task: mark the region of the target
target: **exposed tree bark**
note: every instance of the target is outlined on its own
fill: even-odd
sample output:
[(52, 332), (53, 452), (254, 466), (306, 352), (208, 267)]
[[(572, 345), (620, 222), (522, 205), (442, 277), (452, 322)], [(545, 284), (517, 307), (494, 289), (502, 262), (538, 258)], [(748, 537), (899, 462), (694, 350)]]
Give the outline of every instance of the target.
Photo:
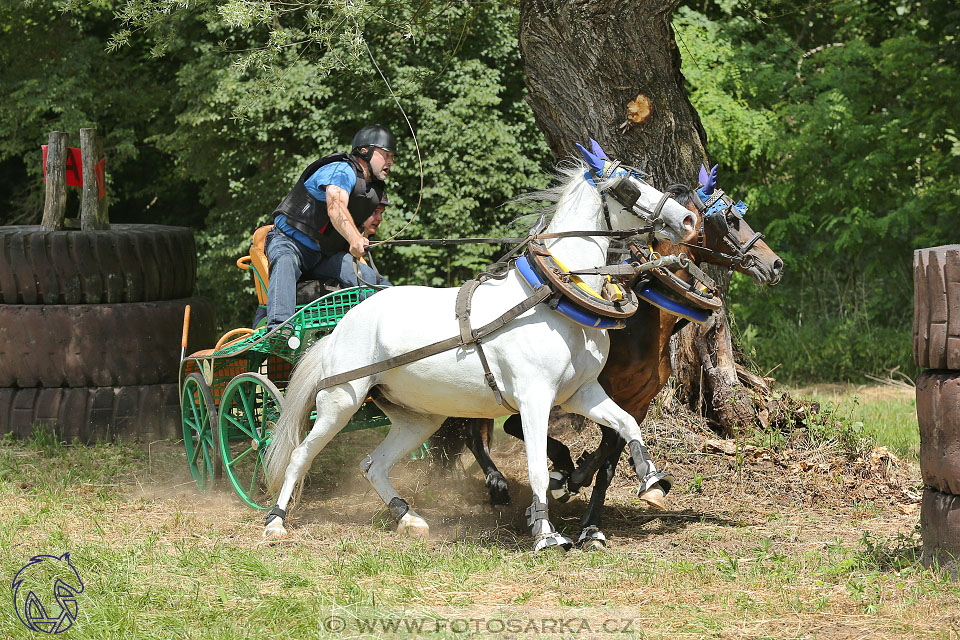
[(99, 195), (99, 187), (96, 175), (96, 166), (103, 155), (103, 145), (102, 140), (97, 134), (96, 127), (80, 129), (83, 184), (82, 188), (80, 221), (82, 230), (106, 230), (110, 228), (108, 216), (106, 199), (100, 200)]
[[(529, 100), (537, 122), (556, 159), (575, 153), (574, 143), (594, 137), (610, 156), (649, 172), (652, 182), (661, 188), (676, 181), (695, 185), (699, 166), (707, 159), (706, 136), (699, 118), (688, 98), (680, 68), (680, 57), (670, 20), (678, 1), (660, 2), (649, 0), (522, 0), (519, 36)], [(678, 340), (677, 376), (691, 407), (704, 410), (727, 433), (755, 421), (755, 413), (750, 396), (737, 379), (728, 318), (724, 312), (708, 326), (687, 328)], [(649, 116), (633, 115), (642, 122), (631, 121), (629, 103), (644, 103), (644, 95), (652, 106)], [(712, 271), (725, 294), (729, 279), (724, 272)]]
[(68, 148), (67, 133), (54, 131), (49, 134), (46, 170), (45, 200), (43, 217), (41, 224), (43, 228), (51, 230), (59, 230), (63, 227), (67, 201), (66, 182), (66, 167)]
[[(688, 99), (680, 69), (680, 58), (669, 21), (677, 2), (606, 0), (587, 2), (572, 0), (524, 0), (521, 4), (519, 39), (529, 99), (539, 126), (557, 159), (575, 152), (574, 144), (593, 136), (611, 156), (650, 172), (657, 183), (693, 179), (705, 154), (705, 136), (698, 116)], [(628, 104), (640, 95), (648, 97), (652, 104), (652, 114), (642, 123), (630, 123), (622, 133), (621, 126), (628, 121)]]

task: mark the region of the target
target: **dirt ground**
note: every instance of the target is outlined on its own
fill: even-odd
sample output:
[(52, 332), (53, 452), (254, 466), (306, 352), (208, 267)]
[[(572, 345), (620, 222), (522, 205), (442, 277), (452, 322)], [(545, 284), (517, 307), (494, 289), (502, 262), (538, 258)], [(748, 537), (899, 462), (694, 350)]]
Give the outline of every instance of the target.
[[(920, 467), (879, 448), (844, 441), (842, 437), (811, 439), (808, 428), (790, 424), (799, 405), (792, 402), (788, 416), (772, 419), (770, 432), (739, 439), (720, 439), (700, 419), (664, 417), (659, 406), (644, 424), (646, 440), (658, 464), (677, 478), (667, 512), (648, 512), (635, 497), (636, 479), (624, 453), (608, 494), (603, 525), (610, 551), (684, 566), (700, 564), (716, 566), (718, 554), (746, 564), (756, 560), (758, 544), (765, 540), (794, 559), (838, 545), (851, 549), (864, 544), (875, 552), (876, 570), (896, 574), (899, 557), (919, 558)], [(496, 430), (492, 455), (510, 484), (512, 505), (491, 508), (483, 478), (470, 453), (464, 453), (449, 469), (439, 463), (416, 459), (399, 465), (393, 476), (398, 490), (430, 524), (433, 544), (464, 540), (524, 553), (531, 545), (524, 510), (531, 501), (523, 443)], [(359, 470), (359, 462), (383, 437), (374, 430), (343, 434), (317, 457), (301, 504), (290, 512), (291, 545), (323, 551), (332, 540), (373, 530), (391, 533), (396, 526)], [(731, 620), (717, 638), (794, 637), (831, 638), (914, 637), (960, 638), (960, 605), (946, 608), (938, 601), (915, 610), (905, 622), (900, 615), (869, 615), (853, 604), (821, 615), (791, 613), (762, 620), (750, 615)], [(191, 498), (191, 511), (202, 519), (207, 504), (212, 519), (237, 518), (237, 545), (258, 545), (259, 516), (222, 493), (198, 503)], [(589, 495), (589, 487), (567, 504), (551, 504), (551, 517), (557, 527), (575, 539)], [(551, 432), (572, 447), (573, 458), (600, 442), (595, 425), (566, 422)], [(137, 497), (176, 498), (196, 493), (181, 477), (132, 488)], [(488, 592), (471, 594), (475, 607), (496, 607), (511, 603), (511, 585), (500, 585)], [(617, 599), (640, 602), (651, 599), (650, 586), (622, 585)], [(811, 597), (821, 588), (815, 579), (800, 575), (801, 591)], [(545, 595), (528, 603), (547, 610), (558, 604)], [(722, 591), (731, 585), (714, 582), (702, 589)], [(705, 598), (701, 588), (689, 597)], [(704, 637), (695, 633), (673, 637)]]

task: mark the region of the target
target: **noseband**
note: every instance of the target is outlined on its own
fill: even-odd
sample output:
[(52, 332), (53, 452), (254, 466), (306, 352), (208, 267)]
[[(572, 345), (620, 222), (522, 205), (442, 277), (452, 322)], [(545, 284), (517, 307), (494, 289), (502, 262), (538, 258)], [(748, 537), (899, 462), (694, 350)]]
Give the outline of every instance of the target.
[[(680, 244), (696, 250), (710, 257), (710, 261), (727, 267), (732, 270), (739, 268), (747, 269), (755, 264), (755, 257), (747, 254), (751, 248), (760, 240), (764, 238), (764, 234), (757, 232), (748, 240), (741, 243), (731, 227), (731, 216), (741, 216), (740, 210), (746, 207), (740, 203), (736, 206), (730, 198), (723, 193), (722, 189), (716, 188), (710, 199), (706, 202), (701, 210), (701, 217), (697, 230), (697, 239), (695, 244), (685, 243)], [(725, 228), (725, 232), (720, 241), (730, 249), (730, 253), (714, 250), (706, 247), (705, 233), (704, 229), (707, 219), (722, 214)]]

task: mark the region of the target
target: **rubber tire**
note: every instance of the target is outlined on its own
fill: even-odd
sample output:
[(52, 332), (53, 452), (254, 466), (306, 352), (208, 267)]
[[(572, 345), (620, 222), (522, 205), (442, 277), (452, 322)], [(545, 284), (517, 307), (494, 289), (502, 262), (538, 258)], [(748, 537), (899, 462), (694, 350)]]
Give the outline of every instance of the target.
[[(283, 407), (283, 395), (270, 379), (256, 372), (240, 373), (228, 382), (222, 393), (217, 427), (220, 450), (220, 461), (226, 475), (237, 494), (244, 503), (253, 508), (263, 510), (271, 508), (275, 503), (275, 497), (264, 490), (265, 473), (264, 459), (270, 436)], [(240, 421), (249, 429), (258, 443), (257, 451), (253, 451), (250, 439), (237, 431), (235, 423)], [(258, 476), (257, 469), (264, 483), (258, 483), (258, 490), (251, 492), (249, 488)], [(260, 416), (247, 414), (247, 408), (253, 408), (254, 415), (258, 409), (262, 412)], [(234, 466), (238, 456), (243, 456), (244, 461), (239, 467)], [(254, 457), (254, 467), (251, 471), (248, 466), (251, 461), (251, 452)], [(256, 390), (260, 389), (260, 400), (258, 404)], [(271, 410), (267, 411), (267, 402)]]
[[(199, 490), (205, 493), (211, 492), (222, 477), (223, 466), (220, 456), (220, 450), (217, 426), (217, 410), (212, 391), (200, 373), (195, 372), (188, 375), (184, 380), (181, 391), (181, 413), (182, 433), (188, 467)], [(191, 455), (191, 449), (199, 448), (198, 457), (205, 449), (208, 456), (204, 458), (205, 464), (195, 465)], [(187, 395), (193, 389), (198, 395), (190, 394), (191, 407), (186, 406)], [(200, 421), (199, 425), (192, 421), (188, 423), (188, 417), (195, 419), (199, 417)], [(193, 428), (200, 426), (200, 432)]]
[(919, 458), (922, 478), (925, 485), (938, 491), (960, 496), (960, 372), (925, 371), (917, 378), (916, 389), (917, 415), (921, 441)]
[(921, 507), (921, 534), (923, 540), (921, 562), (926, 567), (938, 566), (956, 579), (960, 579), (960, 496), (935, 491), (928, 488), (924, 490)]
[(188, 303), (192, 309), (187, 353), (211, 346), (215, 340), (214, 304), (206, 298), (188, 298), (174, 301), (104, 305), (0, 305), (0, 387), (115, 387), (158, 384), (177, 382), (184, 310)]
[(914, 250), (914, 356), (918, 365), (926, 368), (960, 370), (960, 245), (947, 245), (938, 247)]
[(171, 300), (192, 296), (196, 280), (197, 256), (193, 232), (190, 228), (159, 225), (113, 224), (108, 231), (51, 231), (38, 226), (0, 226), (0, 304), (93, 304)]
[(75, 438), (84, 443), (120, 440), (148, 442), (170, 438), (180, 438), (180, 403), (177, 383), (143, 386), (92, 388), (20, 389), (0, 388), (0, 436), (9, 433), (20, 439), (29, 438), (37, 426), (52, 428), (60, 440), (70, 442)]

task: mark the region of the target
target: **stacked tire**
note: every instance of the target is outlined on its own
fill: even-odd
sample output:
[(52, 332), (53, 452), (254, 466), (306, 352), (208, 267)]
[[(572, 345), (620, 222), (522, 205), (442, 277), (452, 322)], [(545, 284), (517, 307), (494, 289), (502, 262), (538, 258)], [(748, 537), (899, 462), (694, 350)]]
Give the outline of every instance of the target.
[(960, 577), (960, 244), (918, 250), (914, 252), (915, 314), (914, 323), (914, 354), (917, 364), (927, 369), (918, 377), (916, 389), (918, 422), (921, 436), (920, 461), (922, 478), (925, 485), (921, 509), (921, 528), (923, 540), (922, 562), (926, 566), (939, 566), (956, 578)]
[(0, 433), (26, 439), (37, 427), (52, 429), (60, 439), (87, 442), (117, 439), (149, 441), (178, 436), (180, 429), (178, 382), (181, 335), (185, 306), (191, 305), (190, 344), (188, 351), (212, 345), (215, 338), (214, 308), (208, 299), (192, 297), (196, 279), (197, 256), (192, 230), (183, 227), (115, 224), (105, 231), (50, 231), (37, 226), (0, 226)]

